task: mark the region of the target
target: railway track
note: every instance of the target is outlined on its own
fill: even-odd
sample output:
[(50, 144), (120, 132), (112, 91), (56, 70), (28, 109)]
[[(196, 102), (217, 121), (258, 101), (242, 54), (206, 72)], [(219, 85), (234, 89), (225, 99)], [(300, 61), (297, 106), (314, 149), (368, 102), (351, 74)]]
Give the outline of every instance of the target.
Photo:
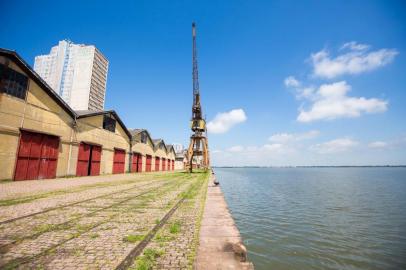
[[(141, 188), (150, 184), (150, 182), (143, 185), (137, 185), (137, 184), (130, 188), (117, 191), (108, 193), (101, 195), (89, 198), (84, 200), (76, 201), (75, 202), (62, 205), (55, 207), (48, 208), (44, 210), (39, 211), (25, 215), (1, 221), (0, 220), (0, 225), (9, 223), (26, 218), (32, 217), (37, 215), (46, 213), (55, 210), (61, 209), (72, 206), (98, 199), (110, 196), (124, 192), (128, 192), (129, 191), (137, 188)], [(149, 180), (144, 180), (147, 181)]]
[[(135, 198), (142, 196), (152, 191), (156, 188), (159, 188), (165, 185), (165, 181), (164, 184), (159, 186), (155, 186), (147, 191), (141, 193), (135, 196), (130, 196), (123, 200), (117, 203), (114, 203), (108, 206), (103, 207), (82, 215), (76, 217), (68, 220), (62, 223), (56, 224), (55, 223), (55, 227), (66, 228), (67, 225), (82, 218), (90, 216), (107, 209), (117, 206)], [(47, 231), (43, 231), (45, 232), (40, 232), (32, 234), (16, 239), (11, 242), (6, 244), (0, 245), (0, 255), (2, 250), (7, 250), (8, 247), (13, 245), (26, 239), (30, 239), (35, 238)], [(119, 192), (115, 192), (108, 194), (104, 196), (98, 196), (90, 199), (84, 200), (52, 209), (52, 210), (56, 210), (73, 206), (86, 202), (102, 198), (120, 193), (124, 193), (121, 191)], [(141, 188), (149, 185), (147, 184), (131, 188), (124, 191), (125, 193), (136, 188)], [(50, 211), (42, 211), (35, 214), (36, 215), (42, 214)], [(24, 216), (18, 219), (27, 218), (35, 215), (27, 215), (29, 216)]]
[[(114, 219), (114, 215), (112, 217), (96, 223), (77, 234), (60, 242), (59, 243), (48, 248), (35, 255), (17, 258), (9, 261), (4, 264), (0, 264), (0, 269), (13, 269), (33, 261), (47, 254), (51, 251), (84, 234)], [(155, 186), (147, 190), (136, 195), (131, 195), (119, 201), (86, 214), (57, 225), (58, 226), (62, 226), (67, 225), (72, 222), (94, 214), (117, 206), (125, 204), (125, 203), (164, 187), (171, 187), (171, 185), (175, 186), (183, 177), (174, 182), (168, 181), (159, 186)], [(45, 211), (48, 212), (52, 210), (73, 206), (86, 202), (97, 199), (114, 195), (118, 193), (123, 193), (138, 188), (148, 186), (146, 185), (140, 185), (127, 189), (124, 191), (114, 192), (69, 204)], [(143, 241), (145, 246), (148, 242), (145, 241), (152, 239), (153, 235), (166, 221), (177, 208), (184, 198), (181, 198), (168, 212), (160, 222), (153, 229)], [(142, 252), (142, 245), (137, 245), (138, 249), (134, 252), (131, 252), (132, 256), (130, 257), (138, 256), (139, 252)], [(18, 240), (6, 245), (11, 246), (25, 239), (38, 236), (35, 234)], [(44, 213), (44, 211), (39, 211), (36, 215)], [(33, 215), (29, 215), (30, 218)], [(20, 218), (24, 218), (25, 216)]]
[(125, 270), (132, 266), (133, 266), (135, 260), (141, 255), (143, 251), (148, 245), (158, 232), (168, 221), (185, 200), (187, 198), (189, 191), (194, 188), (192, 184), (188, 190), (164, 216), (160, 221), (160, 222), (153, 227), (140, 243), (137, 244), (119, 264), (115, 268), (115, 270)]

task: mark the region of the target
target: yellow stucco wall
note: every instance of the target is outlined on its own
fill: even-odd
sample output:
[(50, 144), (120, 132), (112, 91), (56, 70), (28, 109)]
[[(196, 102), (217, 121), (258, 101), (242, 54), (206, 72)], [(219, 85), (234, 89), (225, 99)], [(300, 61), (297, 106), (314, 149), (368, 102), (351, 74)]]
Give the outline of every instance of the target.
[[(57, 176), (62, 176), (67, 174), (67, 167), (68, 153), (66, 145), (70, 141), (72, 118), (33, 81), (29, 79), (27, 95), (25, 100), (2, 93), (0, 93), (0, 156), (1, 160), (0, 165), (0, 179), (12, 179), (13, 177), (16, 160), (20, 131), (22, 129), (37, 131), (53, 135), (60, 137), (61, 143), (59, 149), (57, 172)], [(25, 74), (14, 62), (10, 61), (9, 67), (21, 73)], [(0, 62), (5, 63), (7, 58), (0, 56)]]
[[(102, 152), (100, 168), (100, 174), (108, 174), (112, 173), (113, 166), (114, 148), (125, 150), (126, 152), (125, 172), (129, 172), (129, 139), (123, 128), (122, 128), (117, 121), (115, 132), (113, 132), (103, 129), (103, 115), (98, 115), (77, 119), (77, 126), (74, 141), (78, 144), (83, 142), (100, 145), (102, 146)], [(77, 154), (76, 159), (77, 161)]]
[(147, 154), (152, 156), (153, 157), (152, 160), (151, 171), (154, 171), (155, 167), (155, 157), (154, 159), (155, 154), (154, 152), (153, 145), (152, 141), (148, 138), (147, 143), (142, 143), (139, 141), (133, 140), (132, 145), (132, 152), (134, 152), (142, 154), (142, 172), (145, 172), (146, 168), (146, 156)]
[[(125, 173), (129, 171), (130, 153), (135, 152), (142, 154), (143, 172), (146, 168), (146, 155), (152, 155), (151, 171), (155, 171), (155, 157), (170, 159), (175, 159), (174, 152), (155, 147), (149, 135), (146, 144), (140, 142), (139, 137), (134, 136), (130, 151), (130, 139), (123, 128), (117, 121), (115, 133), (102, 129), (103, 115), (80, 118), (76, 120), (67, 112), (55, 101), (33, 80), (29, 79), (27, 95), (25, 100), (17, 98), (0, 92), (0, 179), (12, 179), (14, 175), (20, 133), (21, 129), (58, 136), (60, 140), (57, 168), (57, 178), (69, 175), (76, 175), (79, 144), (85, 142), (102, 146), (102, 156), (100, 170), (100, 174), (112, 174), (114, 149), (118, 148), (126, 151)], [(21, 73), (25, 74), (13, 61), (9, 61), (9, 67)], [(6, 63), (6, 57), (0, 55), (0, 63)]]

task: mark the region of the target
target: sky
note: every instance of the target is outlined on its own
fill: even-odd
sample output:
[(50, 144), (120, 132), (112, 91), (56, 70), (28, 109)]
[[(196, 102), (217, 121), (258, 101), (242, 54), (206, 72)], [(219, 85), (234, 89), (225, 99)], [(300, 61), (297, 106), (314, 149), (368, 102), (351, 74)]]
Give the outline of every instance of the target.
[(45, 54), (62, 39), (69, 39), (75, 43), (93, 44), (109, 59), (109, 69), (105, 108), (116, 110), (128, 128), (147, 128), (154, 138), (163, 138), (166, 143), (180, 143), (187, 146), (191, 132), (189, 128), (192, 100), (192, 56), (191, 23), (196, 21), (200, 88), (204, 115), (208, 121), (210, 155), (213, 166), (368, 165), (406, 164), (406, 35), (406, 3), (401, 1), (209, 1), (89, 1), (17, 1), (0, 0), (0, 47), (15, 50), (32, 66), (36, 55)]

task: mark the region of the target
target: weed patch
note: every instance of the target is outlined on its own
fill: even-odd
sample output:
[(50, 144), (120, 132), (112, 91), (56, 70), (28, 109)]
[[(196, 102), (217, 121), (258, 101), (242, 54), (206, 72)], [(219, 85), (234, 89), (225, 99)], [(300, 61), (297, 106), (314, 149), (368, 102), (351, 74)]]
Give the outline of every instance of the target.
[(143, 240), (145, 236), (143, 235), (128, 235), (124, 237), (123, 240), (125, 242), (133, 243), (138, 242)]
[(169, 232), (173, 234), (179, 233), (181, 229), (181, 225), (180, 221), (175, 221), (175, 222), (171, 224), (169, 228)]
[(146, 248), (143, 254), (143, 255), (138, 258), (137, 259), (135, 268), (131, 268), (129, 269), (136, 270), (148, 270), (152, 269), (156, 262), (156, 259), (164, 254), (164, 251), (151, 248)]

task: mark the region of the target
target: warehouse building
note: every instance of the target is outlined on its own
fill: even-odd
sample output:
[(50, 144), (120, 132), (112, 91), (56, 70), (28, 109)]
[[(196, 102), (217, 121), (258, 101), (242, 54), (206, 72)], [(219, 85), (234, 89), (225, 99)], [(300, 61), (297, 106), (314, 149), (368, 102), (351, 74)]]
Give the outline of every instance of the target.
[(156, 171), (154, 158), (158, 156), (160, 160), (158, 168), (161, 170), (170, 168), (167, 164), (173, 160), (171, 151), (161, 139), (156, 145), (146, 130), (131, 133), (125, 126), (115, 111), (75, 111), (59, 97), (33, 69), (15, 52), (0, 48), (0, 179), (26, 180), (51, 178), (69, 176), (80, 176), (130, 172)]
[(169, 160), (168, 165), (168, 170), (172, 170), (171, 171), (175, 170), (175, 159), (176, 155), (175, 150), (173, 146), (174, 145), (166, 145), (167, 149), (167, 159)]
[(76, 111), (77, 116), (76, 135), (75, 141), (78, 143), (78, 160), (76, 170), (76, 175), (80, 176), (106, 174), (112, 173), (114, 174), (128, 172), (131, 135), (115, 111), (89, 111)]
[[(154, 156), (154, 144), (150, 135), (148, 131), (144, 129), (134, 129), (130, 131), (132, 138), (132, 146), (131, 151), (132, 161), (131, 172), (140, 172), (151, 171), (152, 156)], [(147, 158), (149, 164), (147, 169)]]

